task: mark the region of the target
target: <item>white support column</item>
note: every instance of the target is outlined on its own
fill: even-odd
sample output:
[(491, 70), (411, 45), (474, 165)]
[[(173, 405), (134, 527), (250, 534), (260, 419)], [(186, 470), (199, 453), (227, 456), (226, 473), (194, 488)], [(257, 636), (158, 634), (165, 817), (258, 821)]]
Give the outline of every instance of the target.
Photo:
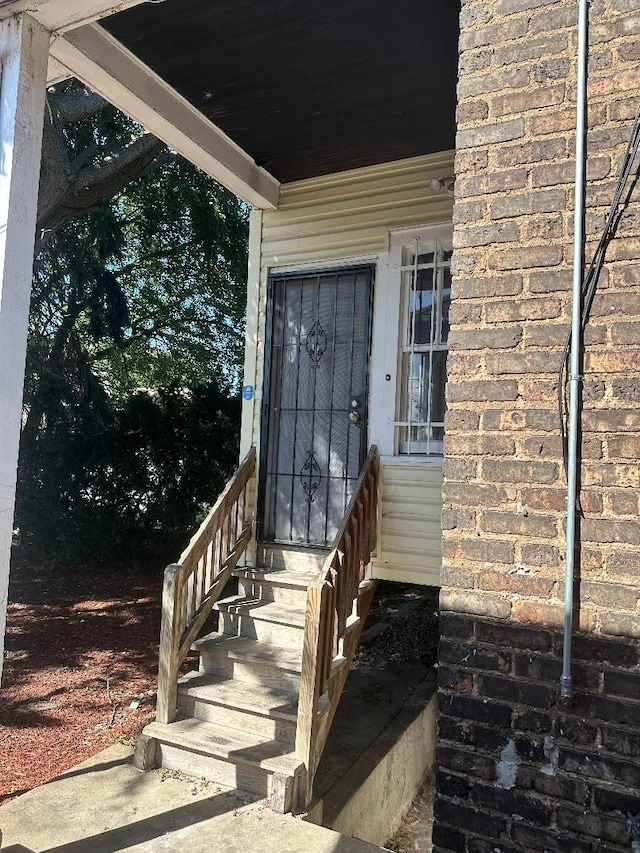
[(0, 427), (0, 679), (2, 673), (11, 541), (13, 521), (29, 308), (32, 273), (46, 79), (50, 33), (29, 15), (19, 15), (0, 22)]

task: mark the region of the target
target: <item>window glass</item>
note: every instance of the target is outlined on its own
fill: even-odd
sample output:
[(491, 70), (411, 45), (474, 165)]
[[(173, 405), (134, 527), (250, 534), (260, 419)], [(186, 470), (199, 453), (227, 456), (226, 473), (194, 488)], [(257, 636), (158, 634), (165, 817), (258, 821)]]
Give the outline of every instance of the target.
[(402, 329), (401, 375), (396, 426), (396, 452), (409, 454), (441, 455), (444, 433), (445, 397), (447, 344), (449, 332), (449, 312), (451, 295), (450, 250), (444, 251), (438, 246), (426, 247), (416, 240), (404, 249), (401, 281), (403, 310)]

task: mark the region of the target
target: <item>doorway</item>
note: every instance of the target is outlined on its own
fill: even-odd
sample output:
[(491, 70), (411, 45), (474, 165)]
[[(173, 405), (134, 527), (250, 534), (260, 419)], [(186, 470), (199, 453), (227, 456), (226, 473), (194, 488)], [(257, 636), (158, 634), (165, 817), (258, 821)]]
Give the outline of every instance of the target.
[(373, 266), (276, 276), (269, 280), (264, 404), (261, 476), (262, 540), (320, 547), (331, 545), (354, 490), (367, 449), (367, 396)]

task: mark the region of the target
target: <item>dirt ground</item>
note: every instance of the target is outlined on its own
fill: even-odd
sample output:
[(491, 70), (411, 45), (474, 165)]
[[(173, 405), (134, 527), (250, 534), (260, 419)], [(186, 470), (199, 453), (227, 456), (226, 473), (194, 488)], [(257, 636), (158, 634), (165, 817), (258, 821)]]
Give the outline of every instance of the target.
[(16, 552), (12, 562), (3, 681), (0, 693), (0, 804), (50, 779), (116, 741), (131, 743), (154, 710), (160, 611), (161, 575), (159, 571), (135, 575), (103, 569), (71, 569), (52, 565)]
[[(160, 570), (131, 574), (119, 570), (58, 567), (16, 550), (12, 560), (3, 682), (0, 692), (0, 804), (49, 780), (115, 742), (131, 743), (154, 713), (162, 578)], [(380, 583), (367, 623), (368, 630), (353, 666), (430, 667), (436, 661), (438, 634), (436, 592), (399, 584)], [(424, 853), (431, 850), (430, 841), (432, 790), (427, 786), (416, 799), (387, 847), (397, 853)]]
[[(377, 589), (361, 644), (358, 650), (354, 666), (371, 666), (375, 668), (420, 670), (426, 672), (436, 664), (439, 637), (438, 590), (417, 586), (380, 582)], [(385, 842), (385, 847), (395, 853), (431, 853), (432, 847), (431, 839), (433, 819), (434, 779), (428, 777), (393, 836)]]

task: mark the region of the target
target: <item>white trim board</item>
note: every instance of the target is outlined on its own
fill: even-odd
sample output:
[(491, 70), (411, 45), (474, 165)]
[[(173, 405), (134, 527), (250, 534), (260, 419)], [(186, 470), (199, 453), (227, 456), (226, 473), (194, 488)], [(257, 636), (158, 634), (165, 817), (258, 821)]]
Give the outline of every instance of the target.
[(307, 273), (311, 274), (338, 271), (359, 265), (376, 265), (378, 261), (379, 254), (359, 255), (348, 257), (336, 261), (324, 262), (315, 261), (284, 266), (270, 265), (268, 268), (268, 275), (286, 275), (298, 273)]
[(0, 0), (0, 19), (5, 19), (26, 11), (49, 31), (59, 33), (140, 4), (147, 0), (121, 0), (117, 3), (112, 0)]
[(50, 52), (53, 59), (118, 108), (139, 122), (150, 131), (217, 180), (238, 196), (257, 208), (276, 209), (279, 203), (280, 183), (265, 170), (257, 166), (251, 157), (125, 47), (97, 24), (89, 24), (52, 40)]
[[(370, 364), (369, 406), (369, 431), (370, 443), (377, 445), (382, 457), (401, 459), (395, 452), (394, 426), (396, 415), (398, 384), (400, 380), (401, 294), (400, 268), (403, 244), (416, 237), (426, 241), (438, 240), (451, 247), (452, 222), (441, 222), (407, 228), (390, 229), (389, 234), (389, 252), (379, 257), (374, 290), (372, 341)], [(429, 461), (429, 457), (414, 455), (408, 457), (412, 463)]]

